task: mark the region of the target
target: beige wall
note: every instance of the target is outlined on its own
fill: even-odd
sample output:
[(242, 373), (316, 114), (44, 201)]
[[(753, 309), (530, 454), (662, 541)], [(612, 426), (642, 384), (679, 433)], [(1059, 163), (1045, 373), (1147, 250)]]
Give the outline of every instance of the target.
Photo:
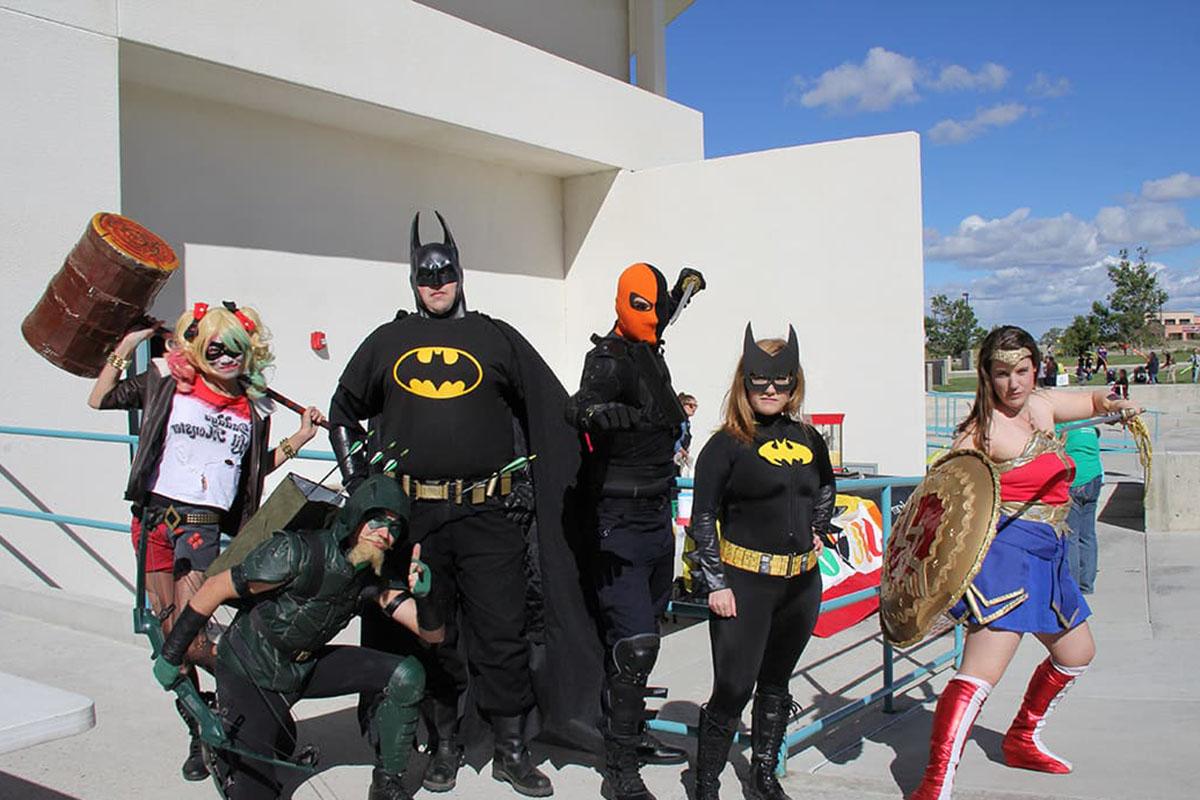
[[(702, 269), (709, 285), (667, 334), (667, 352), (676, 388), (695, 394), (701, 405), (692, 427), (701, 441), (718, 422), (719, 408), (740, 351), (745, 323), (752, 320), (757, 336), (784, 335), (790, 322), (798, 331), (809, 388), (805, 410), (846, 412), (844, 459), (878, 463), (885, 473), (921, 474), (924, 460), (922, 290), (919, 140), (915, 134), (899, 134), (783, 149), (638, 172), (567, 180), (567, 249), (577, 249), (567, 277), (567, 336), (576, 361), (567, 368), (576, 382), (588, 333), (611, 327), (616, 274), (631, 262), (648, 261), (662, 269), (672, 283), (683, 264)], [(604, 197), (595, 219), (588, 215)]]
[[(5, 376), (0, 394), (0, 419), (7, 425), (125, 432), (124, 415), (96, 413), (85, 406), (90, 383), (54, 368), (25, 344), (18, 329), (96, 210), (119, 210), (117, 48), (114, 39), (0, 8), (0, 91), (6, 99), (0, 160), (0, 218), (0, 328), (5, 334)], [(119, 520), (128, 506), (120, 501), (127, 473), (128, 449), (123, 445), (71, 442), (0, 435), (0, 505)], [(43, 581), (20, 561), (26, 559), (56, 582), (94, 594), (124, 599), (129, 596), (107, 570), (110, 564), (127, 571), (132, 562), (127, 535), (84, 530), (65, 531), (50, 524), (0, 516), (0, 582), (21, 585)], [(106, 22), (98, 9), (79, 7), (73, 9), (98, 24)]]
[(506, 0), (502, 3), (473, 0), (418, 0), (418, 2), (621, 80), (629, 78), (628, 24), (628, 0)]

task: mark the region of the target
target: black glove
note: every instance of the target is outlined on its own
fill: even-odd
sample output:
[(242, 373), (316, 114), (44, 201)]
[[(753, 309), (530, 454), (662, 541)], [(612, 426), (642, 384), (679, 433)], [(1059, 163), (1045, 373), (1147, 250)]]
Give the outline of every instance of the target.
[(728, 588), (720, 556), (716, 523), (716, 514), (712, 512), (702, 512), (691, 519), (691, 536), (696, 546), (691, 554), (699, 568), (709, 592)]
[(522, 528), (526, 528), (532, 523), (535, 513), (536, 505), (534, 489), (532, 481), (526, 470), (520, 470), (512, 475), (511, 491), (503, 500), (504, 513), (506, 517)]
[(353, 494), (354, 490), (370, 475), (367, 459), (367, 449), (365, 445), (365, 435), (346, 426), (331, 427), (329, 438), (343, 479), (343, 484), (348, 494)]
[(609, 431), (614, 430), (632, 430), (641, 416), (641, 410), (628, 404), (616, 402), (611, 402), (593, 405), (587, 408), (584, 416), (586, 427), (591, 430)]
[(706, 283), (703, 276), (699, 271), (689, 267), (684, 267), (681, 271), (677, 279), (674, 287), (671, 291), (670, 295), (676, 304), (681, 301), (684, 293), (689, 284), (696, 284), (693, 292), (693, 296), (706, 288)]

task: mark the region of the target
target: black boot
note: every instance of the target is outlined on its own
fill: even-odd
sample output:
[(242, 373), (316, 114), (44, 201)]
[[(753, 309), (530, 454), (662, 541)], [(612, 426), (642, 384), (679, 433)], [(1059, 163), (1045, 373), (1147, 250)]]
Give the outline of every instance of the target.
[(523, 716), (506, 717), (492, 716), (494, 739), (493, 779), (510, 783), (517, 793), (531, 797), (547, 797), (553, 795), (553, 788), (548, 777), (533, 765), (523, 736)]
[(711, 714), (706, 707), (702, 707), (700, 716), (695, 774), (695, 800), (719, 800), (719, 777), (725, 766), (736, 722), (731, 719), (721, 719)]
[(613, 800), (656, 800), (655, 796), (649, 791), (640, 777), (637, 750), (638, 739), (616, 737), (610, 730), (605, 733), (605, 757), (606, 767), (602, 795)]
[(792, 706), (792, 698), (786, 694), (771, 694), (759, 692), (755, 694), (752, 715), (752, 787), (758, 800), (790, 800), (781, 787), (775, 775), (779, 754)]
[(188, 755), (181, 767), (182, 776), (188, 781), (202, 781), (209, 777), (209, 771), (206, 765), (202, 742), (198, 734), (198, 725), (179, 700), (175, 700), (177, 711), (186, 724), (190, 735)]
[(401, 775), (376, 767), (373, 771), (368, 800), (413, 800), (412, 795), (403, 787)]
[(636, 751), (640, 764), (665, 765), (683, 764), (687, 762), (687, 750), (664, 743), (643, 729), (640, 740), (636, 747)]
[(446, 792), (455, 788), (457, 772), (465, 761), (465, 754), (457, 739), (457, 705), (432, 700), (431, 704), (427, 709), (427, 723), (431, 733), (431, 745), (430, 758), (423, 777), (423, 787), (430, 792)]

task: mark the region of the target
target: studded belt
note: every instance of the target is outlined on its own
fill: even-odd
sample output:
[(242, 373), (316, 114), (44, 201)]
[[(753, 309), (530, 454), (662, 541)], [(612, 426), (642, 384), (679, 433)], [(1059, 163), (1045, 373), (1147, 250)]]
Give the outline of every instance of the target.
[(174, 529), (186, 524), (196, 525), (209, 524), (219, 524), (221, 520), (221, 514), (214, 511), (201, 511), (181, 512), (173, 505), (169, 505), (164, 508), (152, 506), (148, 509), (150, 518), (159, 520), (170, 529)]
[(803, 553), (779, 554), (757, 551), (737, 545), (722, 539), (720, 546), (720, 556), (722, 562), (736, 568), (759, 574), (783, 577), (793, 577), (815, 568), (818, 562), (818, 555), (814, 549)]
[(422, 501), (451, 501), (457, 504), (465, 503), (476, 505), (483, 503), (488, 497), (495, 496), (503, 497), (511, 493), (511, 473), (481, 481), (471, 482), (461, 479), (442, 481), (421, 481), (404, 474), (400, 478), (401, 489), (413, 500)]

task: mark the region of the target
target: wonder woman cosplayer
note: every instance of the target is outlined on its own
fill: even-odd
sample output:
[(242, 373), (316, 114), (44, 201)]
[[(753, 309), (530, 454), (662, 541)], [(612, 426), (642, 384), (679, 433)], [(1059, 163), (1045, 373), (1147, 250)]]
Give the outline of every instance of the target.
[(1048, 750), (1039, 738), (1046, 718), (1094, 658), (1095, 644), (1086, 619), (1091, 612), (1067, 567), (1065, 534), (1074, 466), (1053, 434), (1054, 424), (1126, 409), (1138, 411), (1128, 400), (1112, 401), (1103, 390), (1090, 394), (1034, 388), (1040, 352), (1030, 333), (1011, 325), (993, 330), (981, 343), (976, 399), (967, 418), (958, 426), (954, 449), (975, 448), (987, 454), (1000, 472), (1001, 509), (996, 536), (974, 581), (949, 613), (968, 627), (962, 665), (941, 694), (934, 714), (929, 760), (922, 782), (909, 800), (947, 800), (951, 795), (953, 778), (966, 738), (990, 691), (1004, 673), (1025, 632), (1035, 635), (1050, 653), (1031, 677), (1023, 702), (1002, 743), (1004, 758), (1008, 766), (1052, 773), (1070, 773), (1072, 764)]

